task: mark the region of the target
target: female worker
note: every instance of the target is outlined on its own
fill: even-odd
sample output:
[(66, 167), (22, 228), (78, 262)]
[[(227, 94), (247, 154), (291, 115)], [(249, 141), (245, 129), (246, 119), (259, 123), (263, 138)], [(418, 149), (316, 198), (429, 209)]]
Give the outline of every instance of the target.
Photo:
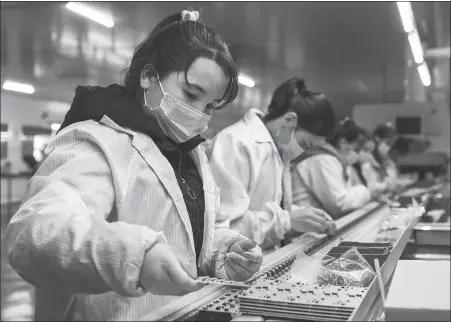
[(388, 177), (393, 179), (397, 179), (399, 175), (399, 172), (396, 164), (390, 155), (391, 149), (395, 143), (397, 139), (397, 133), (395, 128), (391, 123), (387, 123), (378, 126), (374, 129), (373, 133), (373, 137), (376, 143), (376, 148), (374, 151), (374, 157), (378, 162), (384, 169)]
[(361, 173), (367, 186), (371, 190), (378, 190), (388, 192), (396, 190), (397, 171), (396, 166), (389, 156), (390, 149), (396, 138), (396, 132), (390, 122), (386, 124), (377, 126), (373, 133), (372, 138), (368, 138), (363, 147), (360, 154)]
[(365, 155), (369, 153), (370, 155), (374, 149), (375, 145), (374, 141), (371, 138), (371, 136), (365, 129), (361, 128), (361, 132), (357, 141), (356, 150), (358, 156), (357, 161), (353, 163), (351, 171), (351, 180), (353, 181), (354, 185), (359, 184), (367, 185), (365, 178), (362, 173), (362, 166), (365, 162)]
[(304, 88), (304, 80), (297, 78), (292, 78), (281, 85), (275, 90), (266, 115), (250, 110), (241, 120), (218, 133), (213, 142), (210, 161), (213, 172), (221, 192), (221, 210), (230, 216), (231, 228), (252, 239), (265, 249), (269, 249), (279, 244), (291, 230), (302, 232), (333, 233), (335, 226), (330, 217), (321, 210), (307, 207), (295, 207), (291, 210), (291, 181), (289, 171), (289, 162), (291, 155), (298, 151), (290, 151), (291, 147), (296, 150), (295, 142), (292, 138), (298, 127), (297, 123), (301, 120), (303, 107), (300, 96)]
[(237, 73), (234, 62), (223, 39), (199, 21), (197, 12), (184, 11), (164, 19), (135, 51), (125, 81), (125, 87), (114, 85), (107, 87), (78, 87), (72, 106), (65, 119), (61, 130), (47, 148), (47, 158), (31, 181), (27, 195), (22, 205), (11, 221), (6, 234), (7, 255), (12, 267), (25, 279), (38, 288), (36, 311), (37, 320), (95, 320), (136, 320), (175, 299), (172, 295), (181, 295), (200, 288), (195, 280), (198, 274), (241, 280), (251, 277), (259, 268), (262, 255), (255, 243), (228, 229), (227, 218), (218, 217), (218, 192), (205, 153), (198, 146), (203, 140), (198, 135), (205, 130), (213, 112), (231, 102), (237, 95)]
[[(292, 161), (294, 173), (293, 176), (293, 201), (297, 204), (306, 204), (323, 209), (327, 212), (334, 218), (339, 218), (348, 213), (363, 206), (371, 200), (371, 192), (367, 187), (361, 184), (353, 184), (351, 178), (351, 167), (358, 159), (358, 155), (355, 151), (357, 143), (361, 133), (361, 129), (350, 119), (346, 117), (339, 125), (333, 134), (325, 141), (307, 148), (304, 152)], [(317, 132), (317, 136), (325, 136), (327, 131), (321, 132)], [(299, 133), (298, 137), (302, 142), (303, 138)]]

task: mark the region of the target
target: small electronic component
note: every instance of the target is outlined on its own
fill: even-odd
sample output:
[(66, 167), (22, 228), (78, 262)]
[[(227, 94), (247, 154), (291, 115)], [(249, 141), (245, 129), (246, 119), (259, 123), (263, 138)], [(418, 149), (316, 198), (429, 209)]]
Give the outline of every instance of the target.
[(219, 313), (226, 313), (234, 315), (239, 313), (239, 297), (243, 289), (239, 289), (237, 288), (206, 305), (202, 310), (207, 311)]
[[(207, 277), (202, 277), (198, 280), (206, 284), (213, 284), (230, 286), (239, 285), (230, 291), (207, 304), (198, 312), (192, 316), (192, 321), (202, 321), (229, 320), (226, 316), (234, 317), (240, 314), (256, 314), (262, 316), (278, 316), (323, 321), (328, 320), (338, 321), (350, 316), (353, 310), (361, 301), (367, 288), (328, 286), (322, 286), (315, 284), (306, 284), (289, 282), (291, 266), (298, 256), (294, 255), (276, 264), (269, 269), (261, 272), (246, 282), (225, 281)], [(386, 256), (390, 251), (390, 243), (366, 243), (342, 242), (333, 249), (331, 256), (336, 257), (352, 247), (356, 247), (367, 253), (378, 257), (383, 262), (382, 256)], [(313, 316), (308, 312), (307, 306), (313, 308)], [(252, 294), (258, 294), (254, 298)], [(265, 307), (269, 302), (269, 308)], [(282, 311), (282, 315), (278, 315)]]
[[(240, 316), (247, 317), (256, 317), (260, 320), (275, 318), (281, 318), (312, 321), (345, 321), (349, 319), (365, 298), (368, 288), (359, 286), (322, 284), (312, 281), (308, 283), (303, 283), (292, 279), (292, 266), (295, 261), (302, 258), (306, 255), (314, 257), (324, 266), (339, 258), (354, 246), (360, 254), (374, 270), (374, 259), (378, 258), (381, 268), (395, 246), (390, 242), (364, 242), (346, 241), (344, 237), (324, 237), (300, 241), (298, 249), (289, 248), (289, 255), (278, 257), (277, 261), (272, 261), (271, 266), (259, 272), (245, 282), (238, 282), (206, 277), (199, 277), (198, 282), (205, 284), (211, 284), (221, 286), (229, 286), (229, 288), (222, 288), (219, 295), (201, 304), (178, 320), (195, 322), (212, 321), (230, 321)], [(329, 245), (332, 241), (334, 247), (327, 247), (327, 254), (316, 252)], [(409, 197), (405, 200), (411, 203), (413, 198)], [(296, 247), (296, 239), (292, 244)]]
[(322, 286), (315, 284), (306, 284), (299, 282), (296, 283), (285, 281), (278, 283), (267, 280), (258, 283), (241, 293), (239, 305), (241, 313), (252, 315), (280, 317), (292, 319), (304, 319), (320, 321), (334, 320), (333, 321), (347, 320), (350, 316), (355, 308), (359, 305), (363, 296), (366, 292), (367, 288), (352, 287), (328, 286)]
[(212, 284), (221, 285), (239, 288), (247, 288), (251, 286), (249, 283), (245, 282), (241, 282), (229, 280), (214, 278), (206, 276), (202, 276), (197, 279), (197, 282), (204, 284)]
[[(218, 298), (202, 308), (203, 313), (209, 313), (208, 317), (212, 320), (216, 317), (225, 321), (223, 314), (230, 314), (233, 316), (239, 314), (239, 297), (243, 291), (262, 280), (268, 280), (271, 285), (277, 285), (283, 281), (287, 280), (290, 277), (287, 275), (296, 256), (293, 256), (272, 267), (272, 268), (257, 275), (245, 282), (247, 288), (241, 287), (237, 287), (226, 294)], [(207, 277), (200, 277), (206, 281), (211, 279)], [(220, 284), (221, 285), (233, 286), (230, 283), (224, 284)], [(199, 321), (200, 318), (196, 315), (195, 321)], [(240, 282), (227, 281), (227, 282), (238, 283)], [(210, 283), (213, 284), (218, 284), (220, 283)]]

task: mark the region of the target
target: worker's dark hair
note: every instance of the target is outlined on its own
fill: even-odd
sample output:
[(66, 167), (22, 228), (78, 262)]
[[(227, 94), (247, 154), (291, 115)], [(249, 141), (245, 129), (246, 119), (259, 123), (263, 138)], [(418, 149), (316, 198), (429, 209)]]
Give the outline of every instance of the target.
[(338, 148), (340, 143), (341, 139), (345, 139), (348, 143), (352, 144), (357, 143), (362, 136), (365, 136), (364, 131), (361, 127), (359, 127), (351, 118), (347, 117), (340, 121), (340, 122), (333, 133), (327, 139), (328, 142), (335, 147)]
[(394, 126), (391, 122), (386, 123), (378, 125), (373, 131), (373, 136), (374, 138), (383, 139), (391, 139), (397, 136), (397, 132)]
[(386, 122), (388, 123), (378, 125), (373, 131), (373, 137), (375, 140), (376, 146), (375, 144), (375, 149), (373, 154), (375, 159), (382, 165), (384, 161), (379, 151), (379, 147), (383, 141), (390, 142), (389, 145), (392, 146), (396, 143), (397, 139), (397, 132), (394, 126), (391, 122)]
[(270, 103), (268, 107), (268, 114), (264, 117), (264, 121), (270, 121), (279, 118), (289, 112), (293, 112), (297, 115), (298, 127), (317, 136), (328, 137), (334, 130), (336, 117), (331, 103), (325, 95), (320, 93), (310, 91), (302, 78), (294, 77), (281, 84), (274, 92)]
[(154, 66), (158, 72), (160, 79), (163, 79), (173, 72), (184, 72), (186, 80), (188, 70), (196, 59), (202, 57), (208, 58), (213, 60), (221, 67), (225, 74), (229, 79), (229, 83), (220, 103), (218, 104), (217, 108), (221, 108), (235, 99), (238, 92), (238, 75), (235, 63), (231, 55), (227, 45), (222, 37), (214, 31), (199, 21), (183, 20), (181, 12), (167, 17), (163, 20), (155, 27), (144, 41), (136, 48), (124, 80), (125, 90), (128, 96), (132, 98), (141, 100), (140, 76), (144, 66), (149, 63)]

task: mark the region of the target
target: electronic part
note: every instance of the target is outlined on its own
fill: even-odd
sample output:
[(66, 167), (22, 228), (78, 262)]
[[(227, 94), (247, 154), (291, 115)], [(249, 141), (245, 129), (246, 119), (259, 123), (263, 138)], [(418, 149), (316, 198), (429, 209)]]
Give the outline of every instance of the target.
[[(230, 314), (233, 317), (246, 312), (246, 308), (243, 312), (239, 298), (248, 291), (241, 289), (235, 289), (218, 298), (202, 308), (203, 313), (202, 316), (207, 316), (211, 319), (218, 319), (226, 314)], [(260, 290), (269, 291), (269, 287), (273, 287), (287, 282), (290, 277), (290, 270), (293, 263), (296, 259), (296, 254), (275, 265), (266, 271), (246, 282), (252, 285), (251, 288), (256, 288)], [(370, 256), (385, 257), (381, 259), (381, 264), (385, 260), (391, 249), (391, 244), (387, 243), (368, 243), (342, 242), (336, 247), (332, 249), (331, 256), (336, 256), (336, 253), (343, 253), (352, 247), (356, 247), (362, 250), (364, 254), (371, 253)], [(352, 292), (353, 288), (345, 288), (349, 290), (349, 297), (358, 302), (361, 300), (362, 292)], [(325, 297), (329, 294), (333, 296), (335, 292), (325, 290)], [(198, 313), (195, 321), (204, 321)], [(270, 313), (261, 312), (262, 315), (271, 316)], [(340, 302), (340, 308), (345, 307), (344, 304)], [(317, 285), (313, 287), (324, 287)], [(296, 305), (294, 301), (291, 306)], [(210, 313), (205, 315), (208, 311)]]
[(212, 277), (206, 276), (201, 276), (203, 277), (199, 277), (196, 281), (199, 283), (204, 284), (213, 284), (227, 286), (239, 288), (246, 288), (250, 287), (251, 284), (247, 282), (241, 282), (237, 281), (220, 279)]
[[(223, 314), (229, 314), (233, 316), (241, 314), (239, 298), (244, 291), (243, 288), (237, 288), (216, 299), (203, 307), (200, 311), (205, 312), (211, 312), (207, 316), (212, 319), (220, 317), (224, 317)], [(285, 282), (290, 278), (290, 269), (297, 256), (293, 255), (287, 259), (280, 262), (265, 271), (258, 274), (246, 282), (247, 287), (258, 285), (261, 282), (265, 282), (277, 284)], [(352, 247), (356, 247), (378, 253), (384, 254), (388, 254), (391, 249), (391, 243), (368, 243), (342, 242), (337, 246), (343, 253)], [(203, 321), (202, 316), (206, 316), (204, 312), (201, 317), (198, 311), (195, 315), (196, 317), (192, 316), (192, 321)], [(316, 247), (308, 246), (304, 248), (306, 253), (312, 251), (312, 249), (318, 247), (318, 243)], [(221, 284), (233, 287), (233, 283)], [(385, 258), (381, 260), (381, 265), (385, 259)], [(331, 256), (336, 256), (336, 254), (331, 254)], [(211, 279), (205, 278), (206, 281)], [(320, 245), (324, 243), (323, 241)]]
[(234, 318), (233, 317), (230, 313), (217, 312), (201, 311), (197, 311), (197, 312), (186, 319), (184, 319), (184, 321), (193, 322), (199, 322), (222, 321), (220, 322), (226, 321), (230, 321)]
[[(210, 303), (204, 306), (199, 310), (190, 315), (183, 318), (184, 321), (229, 321), (234, 317), (240, 314), (239, 307), (239, 297), (244, 288), (234, 288), (234, 289), (210, 302)], [(260, 272), (250, 279), (245, 282), (248, 286), (257, 283), (262, 280), (271, 279), (271, 280), (279, 278), (280, 276), (289, 272), (292, 264), (296, 258), (296, 254), (278, 263), (265, 271)], [(206, 281), (210, 279), (205, 277), (199, 278)], [(230, 284), (225, 286), (231, 286)], [(231, 318), (227, 318), (229, 315)]]
[(305, 319), (317, 321), (337, 320), (347, 320), (354, 310), (360, 303), (368, 288), (356, 287), (322, 286), (315, 284), (307, 284), (299, 282), (290, 282), (286, 280), (280, 280), (270, 281), (269, 280), (260, 282), (248, 289), (242, 292), (239, 303), (240, 307), (240, 312), (244, 314), (265, 316), (270, 317), (280, 317), (294, 319)]
[[(298, 256), (294, 255), (276, 264), (269, 269), (256, 275), (245, 283), (248, 288), (247, 290), (242, 287), (237, 287), (206, 305), (189, 317), (184, 319), (191, 321), (213, 321), (218, 320), (226, 321), (244, 313), (250, 314), (245, 303), (244, 312), (241, 306), (240, 299), (248, 290), (259, 287), (258, 290), (268, 292), (270, 287), (286, 283), (285, 292), (290, 293), (286, 289), (290, 287), (288, 282), (292, 265)], [(391, 250), (392, 245), (389, 243), (363, 243), (344, 241), (331, 250), (330, 255), (336, 257), (340, 253), (344, 253), (352, 247), (356, 247), (362, 250), (362, 256), (371, 253), (370, 256), (375, 255), (379, 258), (382, 265)], [(350, 302), (342, 301), (331, 301), (337, 304), (341, 311), (352, 301), (360, 303), (363, 294), (361, 290), (357, 292), (352, 290), (359, 288), (352, 288), (342, 287), (349, 292), (348, 298)], [(326, 312), (324, 316), (332, 315), (329, 320), (340, 320), (343, 314), (335, 315)], [(288, 315), (279, 315), (279, 311), (274, 309), (275, 314), (282, 317), (293, 318), (292, 313), (285, 313)], [(326, 290), (324, 294), (325, 298), (330, 295), (334, 298), (336, 292)], [(269, 312), (261, 311), (258, 315), (269, 316), (275, 316)], [(323, 286), (315, 285), (311, 289), (307, 289), (307, 294), (311, 294), (315, 287), (323, 288)], [(220, 284), (233, 287), (233, 283), (241, 283), (232, 281), (232, 283)], [(322, 296), (317, 303), (311, 303), (308, 305), (320, 305)], [(204, 277), (204, 281), (212, 281), (217, 280)], [(290, 301), (290, 307), (295, 306), (297, 302)], [(321, 318), (321, 313), (316, 320), (323, 320), (328, 318)], [(308, 246), (304, 249), (310, 253), (311, 249)], [(331, 312), (335, 312), (336, 308), (331, 309), (329, 308)], [(301, 314), (298, 318), (307, 318)], [(352, 312), (353, 308), (347, 310)], [(312, 320), (311, 316), (307, 319)]]
[[(273, 308), (264, 305), (261, 312), (248, 315), (245, 307), (241, 308), (240, 297), (255, 287), (261, 282), (285, 283), (292, 282), (290, 271), (298, 250), (309, 256), (326, 247), (332, 257), (339, 257), (339, 253), (334, 251), (345, 251), (354, 245), (372, 267), (374, 263), (366, 257), (369, 255), (384, 256), (391, 253), (392, 249), (396, 245), (389, 242), (365, 243), (357, 243), (351, 240), (357, 240), (361, 234), (360, 229), (367, 229), (368, 225), (362, 220), (378, 209), (372, 205), (366, 213), (358, 214), (351, 214), (339, 220), (340, 228), (336, 236), (317, 239), (312, 239), (301, 236), (291, 244), (275, 252), (276, 256), (270, 255), (269, 263), (263, 265), (264, 269), (246, 282), (252, 286), (247, 288), (222, 287), (216, 290), (216, 294), (207, 300), (193, 302), (188, 309), (183, 308), (183, 313), (172, 313), (173, 320), (194, 321), (229, 321), (238, 317), (242, 314), (249, 316), (270, 317), (279, 317), (293, 318), (282, 315), (288, 311), (288, 306), (277, 305)], [(353, 292), (349, 289), (348, 299), (354, 298), (358, 305), (350, 308), (341, 302), (330, 308), (330, 312), (326, 310), (328, 306), (320, 305), (319, 311), (322, 315), (314, 312), (303, 316), (299, 314), (301, 320), (347, 320), (343, 316), (350, 316), (356, 313), (357, 307), (361, 306), (362, 302), (368, 295), (364, 292)], [(168, 313), (154, 315), (159, 318), (163, 315), (169, 317)], [(371, 219), (371, 228), (376, 224), (372, 223), (375, 219)], [(341, 313), (334, 316), (339, 308)], [(378, 259), (382, 265), (385, 260)], [(277, 312), (275, 314), (264, 310)], [(329, 248), (332, 243), (335, 247)], [(319, 303), (311, 303), (312, 306)], [(345, 237), (349, 241), (344, 241)], [(289, 304), (293, 305), (292, 300)]]

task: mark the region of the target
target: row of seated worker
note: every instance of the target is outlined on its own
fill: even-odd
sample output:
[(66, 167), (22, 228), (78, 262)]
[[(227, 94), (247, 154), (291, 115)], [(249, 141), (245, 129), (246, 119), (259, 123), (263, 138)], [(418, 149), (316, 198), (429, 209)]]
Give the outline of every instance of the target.
[[(264, 249), (288, 239), (292, 231), (335, 233), (334, 218), (393, 188), (377, 156), (368, 168), (363, 162), (361, 171), (367, 185), (350, 183), (346, 165), (357, 159), (354, 138), (346, 128), (329, 143), (325, 140), (334, 130), (335, 119), (332, 105), (324, 95), (308, 90), (301, 78), (289, 80), (275, 90), (268, 114), (264, 115), (251, 111), (240, 121), (218, 134), (209, 150), (210, 162), (201, 144), (205, 141), (201, 136), (218, 109), (225, 108), (238, 96), (238, 69), (224, 38), (199, 20), (199, 12), (185, 10), (167, 17), (157, 24), (134, 53), (122, 85), (77, 87), (72, 104), (59, 130), (46, 147), (44, 160), (30, 180), (25, 198), (9, 222), (2, 245), (10, 265), (25, 280), (35, 286), (36, 321), (135, 321), (172, 302), (179, 296), (198, 290), (204, 285), (196, 280), (200, 275), (242, 281), (250, 278), (260, 270)], [(311, 151), (312, 157), (298, 158), (303, 150)], [(370, 158), (370, 144), (360, 150)], [(384, 143), (376, 141), (377, 151), (384, 151)], [(324, 146), (324, 154), (308, 149)]]
[(219, 132), (207, 146), (207, 152), (216, 182), (221, 192), (221, 211), (229, 215), (232, 229), (255, 241), (265, 250), (282, 243), (287, 236), (308, 232), (335, 234), (335, 220), (363, 206), (373, 200), (377, 200), (384, 194), (397, 191), (411, 183), (413, 179), (400, 176), (396, 164), (390, 157), (390, 150), (397, 138), (396, 131), (390, 123), (380, 125), (370, 134), (348, 117), (337, 123), (333, 105), (324, 94), (310, 90), (303, 79), (295, 77), (288, 80), (275, 89), (266, 114), (252, 108), (241, 120)]

